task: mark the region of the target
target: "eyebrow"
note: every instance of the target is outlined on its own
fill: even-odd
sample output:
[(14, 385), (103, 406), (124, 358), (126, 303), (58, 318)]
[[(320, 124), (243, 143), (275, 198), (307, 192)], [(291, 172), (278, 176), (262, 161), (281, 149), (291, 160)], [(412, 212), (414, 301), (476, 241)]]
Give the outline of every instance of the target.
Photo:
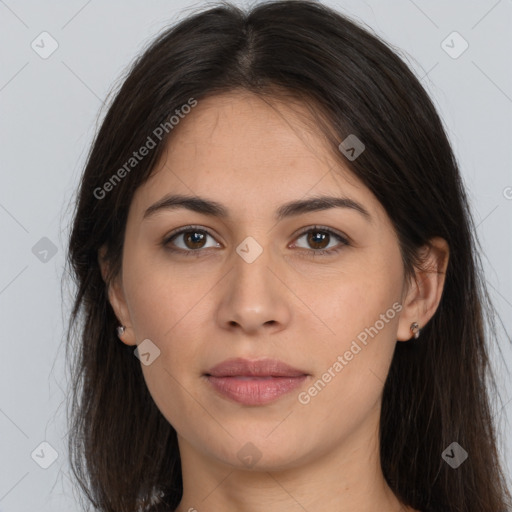
[[(365, 217), (367, 221), (371, 222), (371, 216), (367, 210), (359, 203), (349, 198), (330, 196), (316, 196), (301, 200), (296, 200), (284, 204), (277, 209), (275, 215), (275, 220), (280, 221), (286, 218), (310, 212), (319, 211), (335, 208), (346, 208), (354, 210), (360, 213)], [(163, 210), (173, 210), (182, 208), (213, 217), (226, 218), (230, 218), (230, 213), (228, 208), (218, 202), (197, 196), (191, 196), (176, 194), (171, 194), (165, 196), (161, 199), (146, 209), (143, 216), (144, 220)]]

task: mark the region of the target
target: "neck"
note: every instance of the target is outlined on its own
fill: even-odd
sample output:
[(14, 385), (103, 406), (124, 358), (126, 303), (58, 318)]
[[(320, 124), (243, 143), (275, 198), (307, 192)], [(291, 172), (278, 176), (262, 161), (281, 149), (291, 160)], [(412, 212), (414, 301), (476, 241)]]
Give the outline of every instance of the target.
[(388, 486), (381, 470), (378, 441), (378, 418), (364, 430), (359, 430), (339, 443), (335, 449), (309, 456), (307, 460), (295, 461), (293, 466), (277, 469), (271, 466), (260, 469), (238, 469), (198, 452), (184, 439), (178, 435), (183, 474), (183, 498), (176, 512), (205, 512), (209, 510), (221, 510), (225, 512), (258, 512), (262, 510), (269, 512), (295, 512), (299, 510), (321, 510), (325, 512), (375, 512), (410, 512), (414, 510), (401, 504)]

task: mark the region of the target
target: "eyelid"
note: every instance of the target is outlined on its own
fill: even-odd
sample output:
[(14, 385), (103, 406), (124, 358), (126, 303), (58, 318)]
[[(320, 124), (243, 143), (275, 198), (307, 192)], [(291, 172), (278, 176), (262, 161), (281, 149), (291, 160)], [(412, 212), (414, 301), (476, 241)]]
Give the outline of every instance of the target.
[[(333, 234), (340, 238), (343, 242), (349, 245), (352, 243), (351, 239), (345, 234), (333, 228), (326, 226), (316, 224), (314, 225), (303, 228), (297, 233), (294, 236), (294, 238), (297, 238), (308, 232), (316, 230), (321, 231), (325, 231), (329, 233)], [(319, 252), (320, 250), (316, 251)]]
[(176, 235), (181, 234), (188, 231), (198, 230), (199, 231), (203, 231), (207, 233), (211, 236), (214, 237), (214, 236), (210, 231), (209, 229), (202, 225), (187, 225), (179, 228), (177, 228), (169, 233), (164, 237), (163, 242), (166, 243)]
[[(352, 245), (352, 240), (345, 234), (333, 228), (326, 226), (315, 224), (316, 225), (306, 226), (293, 235), (294, 241), (309, 232), (317, 230), (326, 232), (336, 236), (340, 240), (342, 245)], [(199, 225), (187, 225), (176, 229), (167, 234), (161, 243), (162, 246), (166, 247), (173, 238), (189, 231), (195, 230), (204, 232), (208, 235), (215, 239), (217, 238), (211, 233), (209, 229)], [(336, 253), (340, 248), (322, 249), (308, 249), (300, 248), (307, 253), (312, 253), (321, 255), (327, 253)], [(200, 253), (208, 250), (212, 247), (206, 249), (202, 248), (194, 250), (186, 250), (179, 248), (168, 249), (176, 252), (189, 253)]]

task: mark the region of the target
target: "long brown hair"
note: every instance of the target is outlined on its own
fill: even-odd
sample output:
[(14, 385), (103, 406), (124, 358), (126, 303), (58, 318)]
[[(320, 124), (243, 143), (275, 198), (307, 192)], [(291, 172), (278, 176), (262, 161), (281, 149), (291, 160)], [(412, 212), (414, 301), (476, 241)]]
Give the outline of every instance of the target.
[[(105, 245), (110, 280), (120, 272), (127, 212), (136, 189), (147, 180), (173, 130), (168, 126), (147, 156), (127, 172), (117, 172), (175, 111), (190, 101), (241, 88), (268, 98), (280, 93), (298, 97), (318, 111), (326, 122), (318, 125), (341, 160), (370, 189), (384, 207), (397, 231), (405, 270), (410, 274), (417, 263), (417, 250), (435, 236), (445, 238), (451, 250), (443, 295), (437, 311), (422, 331), (421, 343), (398, 343), (383, 392), (380, 432), (381, 462), (385, 479), (400, 500), (416, 509), (449, 512), (498, 512), (511, 505), (499, 459), (490, 399), (495, 387), (489, 365), (486, 341), (495, 341), (493, 314), (482, 273), (473, 221), (456, 161), (439, 116), (418, 79), (387, 44), (346, 17), (318, 3), (298, 0), (259, 4), (246, 11), (225, 2), (193, 14), (161, 34), (133, 64), (108, 109), (91, 148), (79, 188), (69, 245), (68, 264), (77, 286), (68, 332), (67, 358), (73, 355), (69, 451), (72, 469), (89, 502), (101, 511), (167, 510), (176, 508), (182, 496), (182, 477), (176, 433), (157, 408), (145, 384), (139, 361), (132, 348), (118, 341), (115, 330), (118, 323), (108, 299), (107, 288), (98, 265), (98, 250)], [(337, 147), (351, 133), (365, 143), (365, 151), (355, 161), (347, 161)], [(459, 443), (470, 456), (459, 468), (453, 469), (440, 455), (453, 442)]]

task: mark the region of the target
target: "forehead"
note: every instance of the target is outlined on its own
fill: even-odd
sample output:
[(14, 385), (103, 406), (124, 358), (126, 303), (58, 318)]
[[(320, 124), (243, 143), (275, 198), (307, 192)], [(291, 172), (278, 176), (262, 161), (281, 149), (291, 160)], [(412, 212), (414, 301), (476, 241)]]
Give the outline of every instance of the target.
[(291, 199), (299, 199), (311, 194), (356, 195), (362, 200), (373, 201), (372, 193), (343, 165), (343, 158), (336, 158), (307, 106), (297, 101), (273, 100), (269, 102), (250, 92), (238, 91), (204, 98), (174, 127), (165, 149), (150, 178), (137, 192), (134, 200), (142, 208), (167, 193), (173, 192), (220, 198), (242, 210), (247, 209), (248, 201), (263, 209), (268, 205), (272, 208)]

